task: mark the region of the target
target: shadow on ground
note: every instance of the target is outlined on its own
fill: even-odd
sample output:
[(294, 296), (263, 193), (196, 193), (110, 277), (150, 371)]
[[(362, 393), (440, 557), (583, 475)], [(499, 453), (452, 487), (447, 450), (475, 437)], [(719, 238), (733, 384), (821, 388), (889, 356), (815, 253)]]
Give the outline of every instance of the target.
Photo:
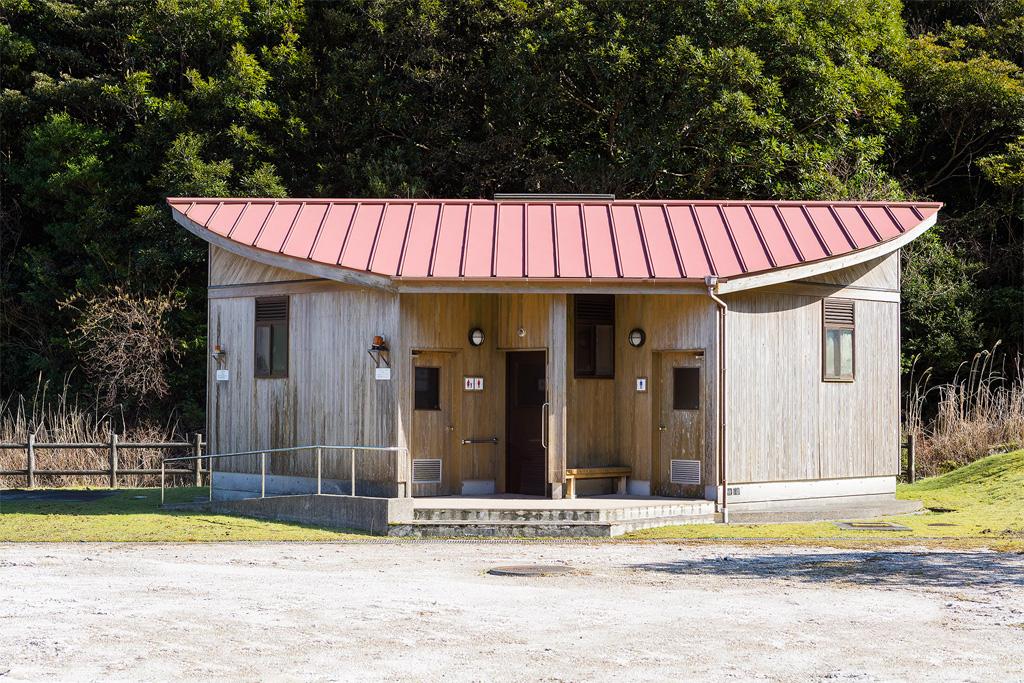
[(632, 565), (633, 569), (681, 575), (713, 575), (746, 578), (790, 580), (805, 583), (852, 583), (872, 586), (961, 588), (970, 586), (1001, 587), (1024, 587), (1024, 557), (1017, 555), (971, 551), (931, 552), (903, 552), (847, 551), (848, 552), (801, 553), (790, 555), (740, 556), (723, 555), (719, 557)]
[(0, 491), (0, 501), (15, 502), (89, 502), (107, 498), (115, 494), (116, 490), (53, 489), (6, 489)]

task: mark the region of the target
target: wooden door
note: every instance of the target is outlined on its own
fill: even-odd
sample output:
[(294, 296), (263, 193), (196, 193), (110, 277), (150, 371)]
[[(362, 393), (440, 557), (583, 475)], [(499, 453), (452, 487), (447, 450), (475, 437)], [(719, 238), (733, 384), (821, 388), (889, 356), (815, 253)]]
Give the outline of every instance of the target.
[(544, 351), (507, 352), (506, 403), (506, 492), (542, 496), (547, 495), (546, 476), (546, 448), (543, 443), (546, 395), (546, 358)]
[[(458, 492), (459, 476), (455, 442), (455, 405), (456, 359), (453, 353), (423, 351), (413, 357), (413, 407), (411, 449), (413, 460), (413, 496), (453, 495)], [(437, 464), (438, 459), (440, 463), (439, 476), (435, 478), (432, 473)]]
[(652, 491), (656, 495), (683, 497), (703, 497), (708, 471), (705, 461), (704, 435), (705, 431), (705, 385), (703, 351), (689, 352), (664, 352), (656, 354), (656, 378), (658, 383), (656, 397), (656, 414)]

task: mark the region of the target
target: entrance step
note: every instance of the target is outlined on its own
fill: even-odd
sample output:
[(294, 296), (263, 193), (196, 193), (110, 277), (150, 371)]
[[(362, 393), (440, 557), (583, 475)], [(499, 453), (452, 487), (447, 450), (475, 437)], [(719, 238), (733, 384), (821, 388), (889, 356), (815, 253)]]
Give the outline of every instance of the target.
[(416, 507), (413, 521), (445, 523), (449, 522), (498, 523), (568, 523), (587, 522), (612, 524), (643, 520), (709, 515), (714, 513), (714, 502), (695, 500), (686, 501), (617, 507), (583, 508), (523, 508), (506, 506), (498, 507)]
[(501, 538), (607, 538), (642, 529), (674, 525), (714, 523), (717, 518), (711, 504), (711, 510), (691, 514), (637, 517), (632, 519), (606, 520), (512, 520), (456, 519), (447, 520), (417, 519), (411, 522), (390, 525), (388, 536), (414, 538), (465, 538), (478, 537)]

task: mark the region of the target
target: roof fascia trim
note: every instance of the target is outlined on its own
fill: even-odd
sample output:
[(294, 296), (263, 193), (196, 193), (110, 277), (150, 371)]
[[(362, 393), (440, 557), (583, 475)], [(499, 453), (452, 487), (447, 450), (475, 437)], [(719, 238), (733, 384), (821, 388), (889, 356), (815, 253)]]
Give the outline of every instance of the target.
[(236, 255), (267, 265), (348, 284), (379, 289), (391, 292), (398, 291), (394, 283), (389, 277), (349, 270), (341, 266), (331, 266), (289, 256), (275, 253), (244, 245), (219, 235), (193, 221), (172, 206), (174, 220), (197, 236), (211, 244)]
[(901, 248), (921, 235), (937, 222), (938, 211), (911, 229), (894, 238), (863, 249), (851, 252), (835, 257), (823, 259), (786, 268), (730, 278), (719, 283), (716, 291), (721, 294), (732, 293), (789, 282), (857, 265), (889, 254)]

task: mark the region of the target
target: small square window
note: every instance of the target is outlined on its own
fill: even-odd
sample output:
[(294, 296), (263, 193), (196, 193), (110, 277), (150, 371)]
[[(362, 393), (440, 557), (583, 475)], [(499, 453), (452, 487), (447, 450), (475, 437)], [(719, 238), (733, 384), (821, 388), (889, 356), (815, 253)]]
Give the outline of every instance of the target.
[(700, 369), (695, 367), (675, 367), (673, 371), (673, 410), (700, 410)]
[(415, 375), (414, 410), (440, 410), (440, 367), (415, 367)]

